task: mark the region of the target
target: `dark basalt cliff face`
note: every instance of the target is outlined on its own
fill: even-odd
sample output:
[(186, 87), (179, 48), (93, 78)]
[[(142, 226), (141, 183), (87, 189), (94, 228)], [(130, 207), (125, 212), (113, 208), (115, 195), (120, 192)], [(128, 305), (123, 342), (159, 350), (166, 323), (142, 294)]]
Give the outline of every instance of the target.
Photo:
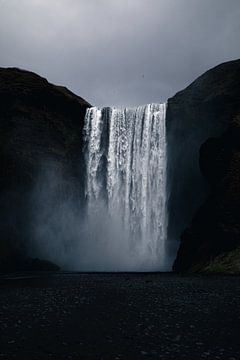
[(19, 254), (24, 254), (28, 235), (26, 229), (28, 227), (31, 210), (30, 195), (39, 175), (39, 171), (46, 166), (56, 172), (60, 172), (65, 180), (67, 190), (68, 182), (72, 186), (74, 179), (81, 183), (81, 161), (82, 131), (86, 109), (90, 106), (86, 101), (72, 93), (66, 88), (50, 84), (47, 80), (31, 72), (21, 70), (14, 68), (0, 69), (0, 212), (0, 232), (1, 236), (0, 243), (0, 269), (7, 267), (13, 268), (19, 258)]
[(173, 267), (175, 271), (200, 270), (203, 265), (217, 255), (235, 248), (240, 244), (240, 130), (240, 60), (222, 64), (207, 72), (188, 87), (169, 100), (169, 107), (167, 116), (168, 138), (168, 150), (169, 162), (168, 166), (169, 180), (171, 185), (169, 197), (169, 211), (170, 217), (169, 230), (170, 238), (175, 239), (181, 235), (181, 244)]

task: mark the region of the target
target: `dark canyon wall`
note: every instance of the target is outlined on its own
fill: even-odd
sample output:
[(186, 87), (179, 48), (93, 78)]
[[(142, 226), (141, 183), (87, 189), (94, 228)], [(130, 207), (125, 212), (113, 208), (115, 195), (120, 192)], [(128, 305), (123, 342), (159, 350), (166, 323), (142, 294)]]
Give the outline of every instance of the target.
[(63, 87), (50, 84), (47, 80), (31, 72), (21, 70), (14, 68), (0, 69), (0, 208), (0, 269), (8, 267), (14, 268), (18, 259), (26, 250), (29, 235), (28, 230), (33, 210), (31, 200), (31, 194), (41, 171), (60, 173), (63, 180), (60, 186), (64, 187), (65, 196), (71, 191), (74, 183), (78, 183), (77, 189), (82, 178), (81, 160), (82, 130), (86, 110), (90, 105), (84, 100)]
[(168, 180), (170, 185), (169, 192), (169, 240), (175, 240), (181, 238), (181, 245), (173, 268), (178, 271), (187, 270), (208, 260), (215, 255), (235, 246), (240, 243), (239, 232), (239, 218), (240, 202), (238, 186), (239, 181), (238, 176), (240, 169), (238, 161), (239, 131), (239, 120), (237, 116), (240, 112), (240, 60), (222, 64), (210, 70), (200, 77), (184, 90), (176, 94), (169, 102), (167, 117), (168, 151)]

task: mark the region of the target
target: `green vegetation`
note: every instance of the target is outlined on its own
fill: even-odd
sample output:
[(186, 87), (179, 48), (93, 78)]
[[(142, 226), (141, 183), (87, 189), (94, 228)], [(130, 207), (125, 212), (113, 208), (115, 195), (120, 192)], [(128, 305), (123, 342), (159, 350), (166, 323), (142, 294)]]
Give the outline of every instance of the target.
[(205, 265), (200, 271), (200, 272), (207, 273), (220, 273), (225, 274), (240, 275), (240, 247), (236, 249), (218, 256), (206, 264)]

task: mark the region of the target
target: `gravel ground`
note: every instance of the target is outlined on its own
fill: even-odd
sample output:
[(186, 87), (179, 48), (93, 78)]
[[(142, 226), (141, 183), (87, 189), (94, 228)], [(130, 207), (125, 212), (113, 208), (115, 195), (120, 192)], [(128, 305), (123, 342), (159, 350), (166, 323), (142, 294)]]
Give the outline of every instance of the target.
[(240, 278), (228, 276), (183, 276), (171, 274), (138, 274), (112, 273), (100, 274), (58, 273), (54, 274), (21, 274), (0, 276), (0, 359), (59, 359), (155, 359), (211, 359), (240, 360)]

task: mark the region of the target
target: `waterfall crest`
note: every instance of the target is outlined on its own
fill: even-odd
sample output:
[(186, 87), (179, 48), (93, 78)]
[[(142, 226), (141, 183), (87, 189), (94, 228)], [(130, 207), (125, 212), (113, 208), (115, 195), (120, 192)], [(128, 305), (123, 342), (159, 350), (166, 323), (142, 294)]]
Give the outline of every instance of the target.
[(114, 108), (89, 108), (85, 116), (84, 135), (84, 150), (86, 171), (85, 190), (87, 205), (87, 218), (89, 225), (88, 241), (95, 244), (95, 250), (103, 255), (102, 266), (104, 270), (104, 262), (108, 263), (108, 257), (114, 258), (109, 269), (107, 265), (106, 270), (133, 270), (140, 271), (165, 269), (165, 247), (167, 222), (166, 209), (166, 139), (165, 126), (166, 104), (149, 104), (133, 108), (118, 109)]

